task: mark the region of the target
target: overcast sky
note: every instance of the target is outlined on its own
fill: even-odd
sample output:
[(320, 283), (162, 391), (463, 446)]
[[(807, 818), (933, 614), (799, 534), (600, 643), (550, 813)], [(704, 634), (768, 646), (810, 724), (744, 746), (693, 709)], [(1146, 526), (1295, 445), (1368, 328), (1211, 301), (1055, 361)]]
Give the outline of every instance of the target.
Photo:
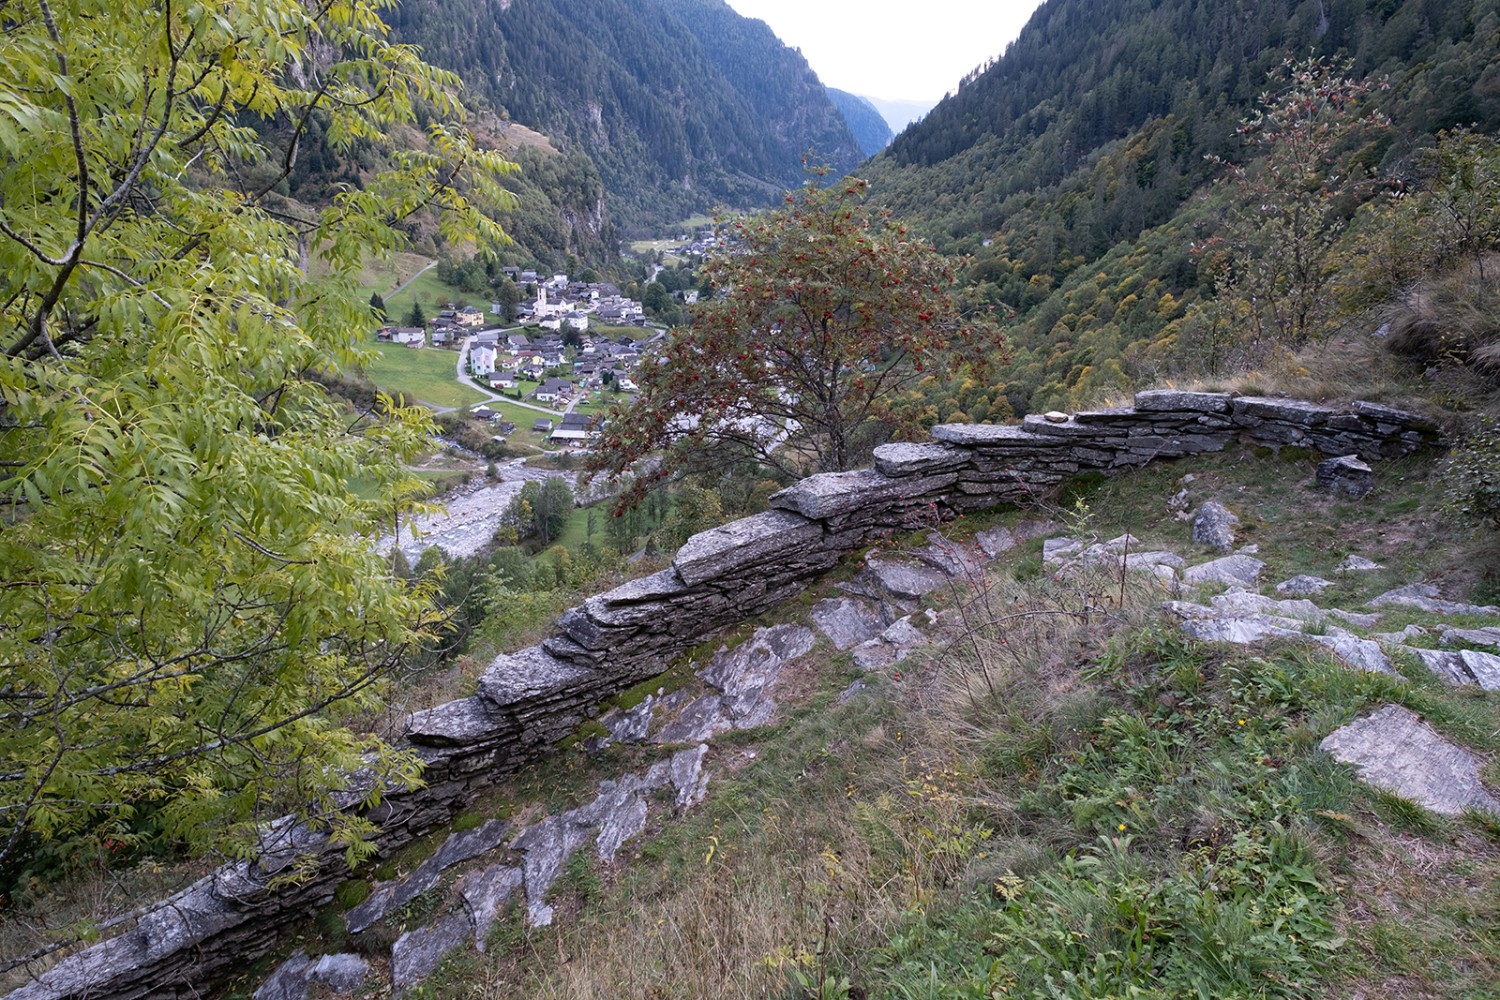
[(825, 85), (855, 93), (890, 100), (937, 100), (954, 89), (967, 72), (1000, 53), (1018, 33), (1041, 0), (925, 0), (915, 3), (898, 3), (893, 0), (727, 0), (741, 15), (764, 20), (787, 45), (798, 48)]

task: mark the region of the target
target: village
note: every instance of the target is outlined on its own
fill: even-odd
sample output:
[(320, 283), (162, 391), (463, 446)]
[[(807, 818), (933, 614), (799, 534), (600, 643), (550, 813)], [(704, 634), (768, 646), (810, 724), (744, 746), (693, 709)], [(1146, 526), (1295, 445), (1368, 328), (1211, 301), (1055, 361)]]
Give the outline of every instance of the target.
[[(530, 429), (551, 444), (574, 451), (583, 449), (599, 432), (599, 413), (582, 412), (591, 393), (629, 394), (639, 390), (634, 377), (645, 348), (666, 333), (648, 325), (643, 303), (623, 295), (613, 283), (577, 281), (560, 272), (545, 277), (534, 270), (506, 267), (505, 274), (534, 296), (516, 305), (508, 322), (504, 302), (492, 302), (489, 314), (472, 305), (449, 305), (423, 326), (386, 325), (376, 330), (376, 342), (416, 349), (431, 347), (456, 350), (455, 378), (538, 410)], [(486, 405), (473, 408), (472, 415), (496, 424), (498, 442), (515, 431), (515, 423)], [(684, 302), (696, 301), (696, 292), (686, 292)]]

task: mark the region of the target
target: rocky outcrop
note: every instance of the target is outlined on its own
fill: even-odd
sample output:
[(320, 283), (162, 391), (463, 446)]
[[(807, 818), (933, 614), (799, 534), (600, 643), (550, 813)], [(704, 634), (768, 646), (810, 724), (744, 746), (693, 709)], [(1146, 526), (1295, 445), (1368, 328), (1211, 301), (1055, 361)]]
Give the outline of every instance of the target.
[[(541, 645), (497, 657), (484, 672), (475, 695), (412, 715), (405, 739), (425, 764), (423, 788), (387, 791), (367, 815), (381, 827), (377, 848), (386, 854), (450, 820), (478, 789), (494, 784), (575, 732), (613, 695), (666, 669), (684, 650), (799, 593), (850, 551), (895, 532), (909, 531), (1002, 503), (1025, 503), (1076, 473), (1126, 470), (1159, 459), (1219, 451), (1237, 439), (1275, 447), (1290, 445), (1368, 461), (1405, 454), (1438, 441), (1437, 427), (1416, 415), (1366, 402), (1339, 409), (1286, 399), (1161, 390), (1137, 394), (1135, 407), (1028, 419), (1016, 426), (953, 424), (934, 427), (931, 442), (888, 444), (876, 449), (874, 469), (813, 476), (771, 497), (771, 510), (694, 536), (678, 551), (670, 568), (592, 598), (565, 613)], [(237, 862), (140, 914), (116, 936), (32, 970), (34, 979), (9, 996), (14, 1000), (122, 1000), (144, 996), (185, 997), (268, 950), (279, 929), (327, 899), (344, 872), (339, 850), (322, 833), (287, 820), (268, 828), (269, 847), (254, 861)], [(910, 595), (939, 584), (970, 555), (933, 551), (926, 562), (870, 571)], [(1243, 554), (1197, 570), (1206, 578), (1252, 583), (1260, 567)], [(311, 878), (290, 886), (275, 878), (286, 866), (310, 856), (318, 860)], [(978, 540), (985, 551), (1006, 549), (1014, 540), (996, 533)], [(354, 809), (372, 789), (355, 778), (346, 799)], [(877, 660), (907, 645), (882, 638)], [(1133, 554), (1127, 544), (1100, 557), (1128, 560)], [(429, 953), (426, 939), (411, 943), (411, 956)]]

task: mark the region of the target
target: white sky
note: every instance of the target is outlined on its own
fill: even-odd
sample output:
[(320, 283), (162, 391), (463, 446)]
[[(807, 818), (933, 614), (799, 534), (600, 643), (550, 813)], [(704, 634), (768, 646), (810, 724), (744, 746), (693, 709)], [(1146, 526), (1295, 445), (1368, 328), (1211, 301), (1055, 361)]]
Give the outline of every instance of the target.
[(824, 84), (853, 93), (890, 100), (936, 100), (955, 89), (962, 76), (992, 57), (999, 56), (1036, 9), (1041, 0), (924, 0), (914, 3), (891, 0), (728, 0), (730, 6), (743, 16), (761, 19), (788, 45), (799, 49)]

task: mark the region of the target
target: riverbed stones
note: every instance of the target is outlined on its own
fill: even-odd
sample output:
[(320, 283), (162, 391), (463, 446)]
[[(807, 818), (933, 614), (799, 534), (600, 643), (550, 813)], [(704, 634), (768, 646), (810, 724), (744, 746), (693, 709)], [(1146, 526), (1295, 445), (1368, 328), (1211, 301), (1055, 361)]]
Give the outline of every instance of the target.
[(1329, 734), (1319, 746), (1340, 761), (1354, 766), (1361, 781), (1416, 803), (1438, 814), (1457, 815), (1472, 808), (1500, 815), (1500, 804), (1479, 779), (1480, 761), (1471, 753), (1445, 739), (1414, 713), (1398, 705), (1388, 705)]

